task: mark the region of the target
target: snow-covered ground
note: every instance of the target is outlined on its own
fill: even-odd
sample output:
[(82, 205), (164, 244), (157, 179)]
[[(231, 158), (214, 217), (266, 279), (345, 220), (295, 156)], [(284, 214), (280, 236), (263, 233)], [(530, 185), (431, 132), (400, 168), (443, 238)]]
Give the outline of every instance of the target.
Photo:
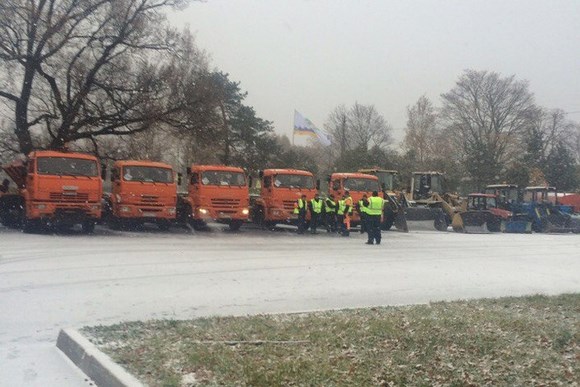
[(0, 386), (85, 386), (90, 383), (54, 346), (60, 328), (113, 323), (125, 320), (148, 319), (184, 319), (210, 315), (285, 312), (335, 308), (418, 303), (431, 301), (544, 293), (580, 292), (580, 235), (512, 235), (504, 234), (470, 235), (436, 232), (384, 233), (381, 246), (366, 246), (364, 237), (355, 233), (349, 239), (327, 234), (300, 236), (287, 231), (273, 232), (249, 229), (236, 233), (217, 231), (192, 234), (185, 230), (175, 229), (168, 233), (152, 231), (138, 232), (116, 232), (97, 227), (95, 235), (30, 235), (0, 227)]

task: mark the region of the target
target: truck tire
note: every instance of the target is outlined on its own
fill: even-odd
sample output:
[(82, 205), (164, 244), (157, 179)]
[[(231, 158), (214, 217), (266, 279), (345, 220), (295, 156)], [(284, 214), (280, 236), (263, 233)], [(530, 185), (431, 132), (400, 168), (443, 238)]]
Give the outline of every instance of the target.
[(41, 221), (28, 219), (24, 218), (22, 225), (22, 228), (23, 232), (29, 234), (36, 233), (40, 232), (41, 225), (40, 222)]
[(229, 227), (230, 231), (238, 231), (243, 224), (243, 221), (241, 220), (233, 220), (229, 223)]
[(159, 222), (158, 220), (157, 227), (162, 231), (167, 231), (170, 229), (171, 223), (170, 221), (166, 220), (160, 220)]
[(94, 231), (96, 222), (92, 220), (88, 221), (84, 221), (81, 225), (81, 230), (83, 234), (92, 234)]

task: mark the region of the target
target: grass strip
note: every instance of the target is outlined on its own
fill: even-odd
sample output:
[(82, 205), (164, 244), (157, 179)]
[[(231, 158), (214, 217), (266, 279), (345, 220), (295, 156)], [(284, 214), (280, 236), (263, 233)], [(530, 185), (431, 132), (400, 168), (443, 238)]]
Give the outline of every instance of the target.
[(168, 320), (124, 323), (111, 326), (85, 327), (82, 331), (93, 343), (145, 383), (152, 386), (211, 386), (215, 385), (258, 386), (559, 386), (578, 386), (580, 379), (580, 294), (568, 294), (554, 297), (539, 296), (432, 303), (425, 305), (346, 310), (298, 314), (200, 318), (186, 321)]

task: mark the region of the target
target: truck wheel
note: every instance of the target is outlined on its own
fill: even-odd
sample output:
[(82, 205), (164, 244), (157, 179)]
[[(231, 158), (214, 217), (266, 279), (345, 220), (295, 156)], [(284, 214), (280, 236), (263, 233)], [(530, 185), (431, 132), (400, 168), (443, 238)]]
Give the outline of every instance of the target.
[(242, 225), (243, 223), (243, 221), (241, 220), (232, 220), (229, 224), (229, 229), (232, 231), (238, 231)]
[(168, 231), (170, 228), (171, 224), (170, 222), (165, 220), (162, 220), (157, 223), (157, 227), (162, 231)]
[(95, 226), (95, 222), (93, 221), (86, 221), (81, 224), (82, 232), (84, 234), (92, 234), (94, 231)]
[(207, 230), (207, 225), (204, 221), (200, 220), (192, 219), (190, 221), (190, 225), (192, 226), (195, 231), (203, 231)]
[(434, 226), (436, 230), (441, 231), (447, 231), (448, 226), (449, 224), (445, 215), (441, 215), (443, 216), (438, 216), (434, 221)]
[(40, 230), (40, 222), (36, 220), (27, 219), (23, 219), (22, 229), (24, 233), (38, 233)]

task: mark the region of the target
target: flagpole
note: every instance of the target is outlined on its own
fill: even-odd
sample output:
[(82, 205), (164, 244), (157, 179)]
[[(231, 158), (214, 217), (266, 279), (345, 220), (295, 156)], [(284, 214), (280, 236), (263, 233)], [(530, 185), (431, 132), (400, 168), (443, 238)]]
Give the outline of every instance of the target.
[(294, 110), (294, 121), (292, 131), (292, 146), (294, 146), (295, 134), (295, 127), (296, 123), (295, 125), (296, 117), (296, 110)]

